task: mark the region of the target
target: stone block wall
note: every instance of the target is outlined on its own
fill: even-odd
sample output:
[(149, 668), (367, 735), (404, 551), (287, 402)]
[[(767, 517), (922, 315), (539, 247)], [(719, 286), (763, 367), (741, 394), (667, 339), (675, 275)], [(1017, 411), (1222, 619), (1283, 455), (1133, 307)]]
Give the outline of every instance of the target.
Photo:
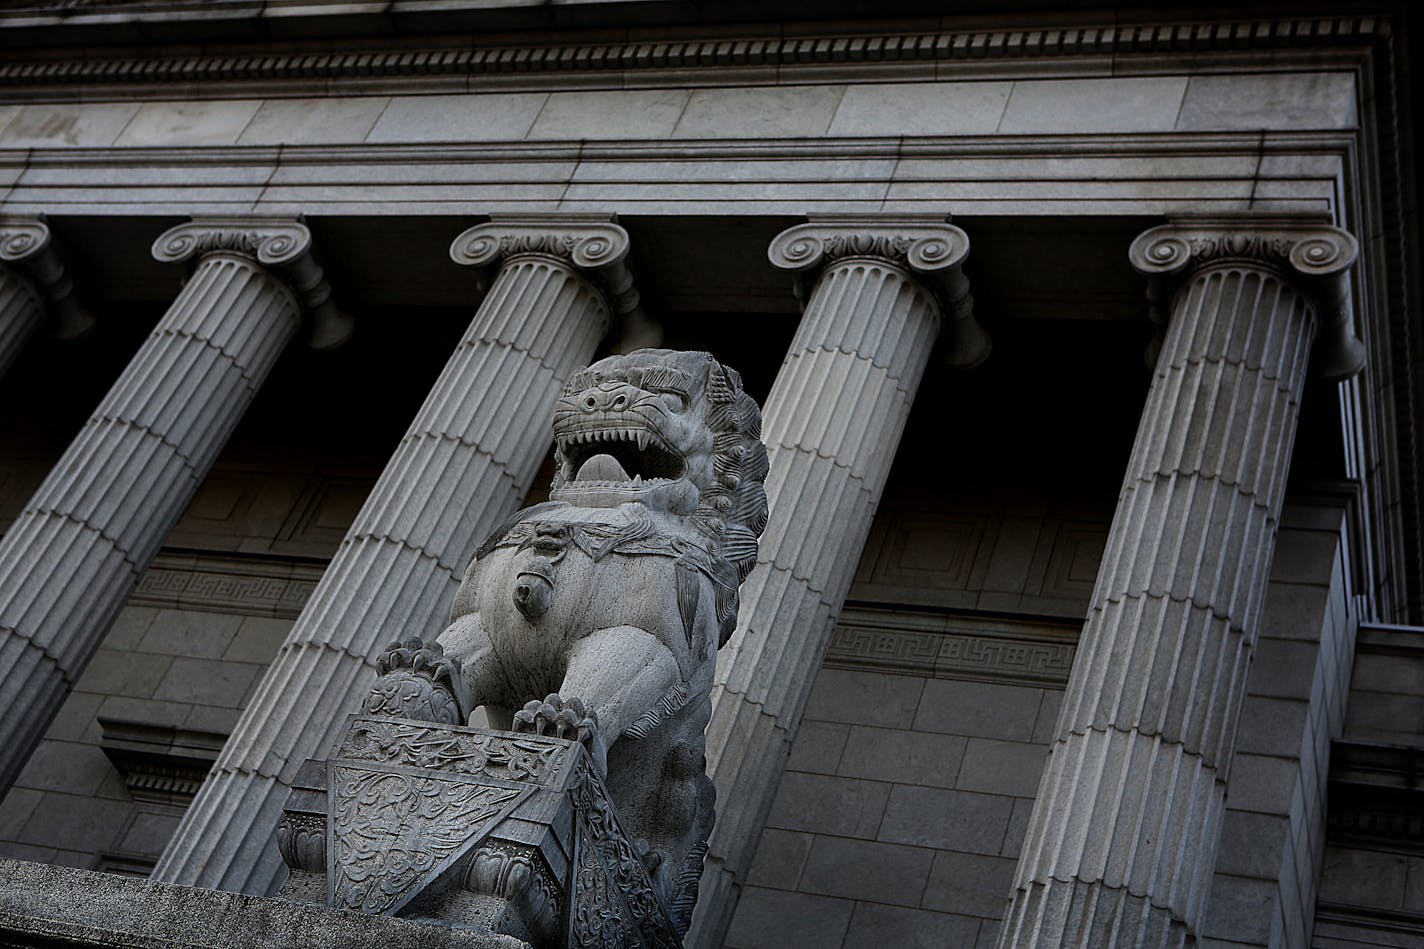
[[(957, 598), (974, 613), (847, 606), (796, 738), (726, 945), (731, 949), (790, 946), (994, 946), (1076, 643), (1072, 596), (1045, 597), (1038, 588), (986, 592), (982, 578), (1008, 574), (988, 569), (988, 560), (1022, 563), (1033, 584), (1056, 575), (1032, 564), (1064, 563), (1058, 576), (1092, 582), (1098, 550), (1087, 546), (1098, 533), (1090, 516), (1066, 527), (1051, 515), (1006, 532), (1014, 518), (986, 517), (970, 557), (954, 557), (954, 538), (974, 537), (975, 514), (941, 517), (947, 528), (937, 566), (977, 578), (923, 595)], [(1263, 622), (1247, 690), (1203, 945), (1230, 949), (1310, 946), (1317, 883), (1325, 854), (1327, 779), (1332, 739), (1341, 736), (1355, 634), (1344, 500), (1313, 496), (1289, 502), (1283, 514)], [(894, 574), (885, 558), (918, 542), (930, 545), (934, 518), (875, 543), (888, 522), (903, 516), (883, 511), (862, 563), (855, 595), (875, 597), (875, 579)], [(1047, 606), (1035, 621), (986, 610), (1001, 595)], [(1404, 860), (1397, 873), (1401, 904), (1423, 869)], [(1397, 709), (1399, 697), (1391, 693), (1363, 700)]]
[(1360, 627), (1343, 736), (1334, 744), (1330, 775), (1331, 811), (1314, 922), (1316, 949), (1351, 949), (1363, 945), (1424, 948), (1424, 792), (1415, 776), (1424, 748), (1424, 631), (1418, 628), (1369, 625)]
[(1107, 531), (1108, 508), (1007, 492), (952, 495), (916, 489), (906, 478), (887, 491), (795, 740), (727, 940), (729, 949), (859, 946), (993, 947), (998, 929)]
[(779, 946), (993, 946), (1072, 657), (1072, 634), (1055, 621), (957, 620), (936, 614), (848, 607), (810, 698), (727, 941), (733, 949)]
[(1341, 734), (1358, 618), (1352, 608), (1343, 506), (1322, 502), (1297, 501), (1283, 511), (1261, 627), (1251, 668), (1229, 780), (1221, 838), (1201, 946), (1216, 949), (1240, 949), (1247, 946), (1294, 947), (1311, 945), (1317, 887), (1325, 850), (1328, 778), (1332, 740)]
[(10, 793), (0, 803), (0, 856), (76, 867), (146, 874), (163, 849), (207, 770), (289, 629), (375, 476), (344, 468), (296, 473), (260, 459), (237, 457), (220, 461), (117, 619)]
[(1061, 697), (1061, 689), (831, 668), (821, 669), (726, 943), (734, 949), (892, 945), (899, 947), (993, 946)]

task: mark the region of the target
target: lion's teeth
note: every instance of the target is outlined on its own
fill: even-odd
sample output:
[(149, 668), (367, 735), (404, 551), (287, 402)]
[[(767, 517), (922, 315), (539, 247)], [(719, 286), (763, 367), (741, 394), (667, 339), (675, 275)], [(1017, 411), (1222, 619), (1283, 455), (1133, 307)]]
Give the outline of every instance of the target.
[(645, 451), (649, 442), (649, 432), (645, 429), (640, 429), (635, 435), (639, 451)]

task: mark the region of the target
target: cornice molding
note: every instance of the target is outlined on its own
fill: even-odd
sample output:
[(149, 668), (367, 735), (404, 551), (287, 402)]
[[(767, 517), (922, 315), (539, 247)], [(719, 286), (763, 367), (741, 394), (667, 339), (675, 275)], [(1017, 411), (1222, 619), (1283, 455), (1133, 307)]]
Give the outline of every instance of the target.
[(698, 37), (593, 43), (508, 45), (480, 47), (417, 45), (394, 49), (295, 49), (268, 53), (260, 47), (218, 54), (58, 56), (52, 49), (0, 65), (0, 88), (117, 84), (127, 86), (204, 82), (243, 83), (290, 80), (378, 79), (608, 73), (692, 69), (826, 67), (866, 64), (965, 64), (1080, 57), (1123, 57), (1370, 46), (1390, 36), (1388, 19), (1374, 16), (1334, 16), (1199, 22), (1119, 24), (1041, 29), (983, 29), (805, 36)]

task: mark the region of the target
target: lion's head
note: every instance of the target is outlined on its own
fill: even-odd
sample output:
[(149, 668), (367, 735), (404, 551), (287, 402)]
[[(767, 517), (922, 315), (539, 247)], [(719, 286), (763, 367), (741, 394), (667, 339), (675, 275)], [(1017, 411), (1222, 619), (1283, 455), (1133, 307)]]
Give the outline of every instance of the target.
[(686, 519), (717, 545), (719, 554), (734, 563), (743, 578), (756, 559), (757, 540), (767, 520), (767, 507), (763, 484), (767, 471), (767, 454), (760, 440), (761, 418), (757, 404), (743, 392), (740, 376), (706, 353), (649, 349), (603, 359), (570, 377), (555, 408), (556, 470), (550, 498), (583, 507), (613, 507), (631, 502)]

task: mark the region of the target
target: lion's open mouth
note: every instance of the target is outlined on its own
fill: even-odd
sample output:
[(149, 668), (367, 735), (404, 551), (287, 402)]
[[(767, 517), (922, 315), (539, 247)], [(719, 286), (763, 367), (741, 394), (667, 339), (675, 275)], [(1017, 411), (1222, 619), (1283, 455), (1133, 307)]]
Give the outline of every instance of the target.
[(564, 460), (566, 480), (572, 482), (645, 482), (659, 480), (676, 480), (683, 476), (686, 466), (683, 457), (656, 433), (645, 427), (631, 428), (610, 427), (577, 431), (559, 437), (559, 448)]

